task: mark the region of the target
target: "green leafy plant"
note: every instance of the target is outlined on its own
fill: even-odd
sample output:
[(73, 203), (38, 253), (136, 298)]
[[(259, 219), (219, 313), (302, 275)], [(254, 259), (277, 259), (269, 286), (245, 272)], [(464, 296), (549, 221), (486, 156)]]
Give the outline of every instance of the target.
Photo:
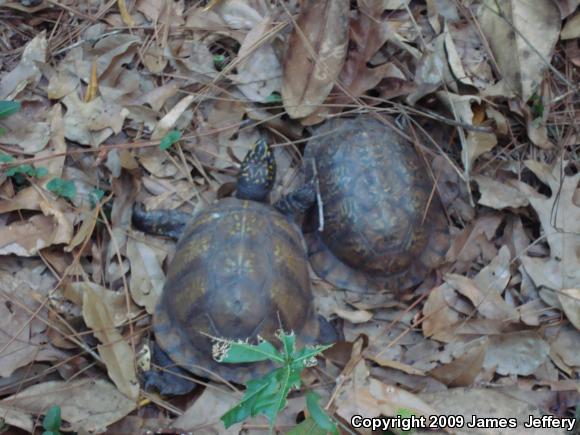
[[(251, 380), (247, 383), (245, 393), (240, 403), (220, 417), (226, 428), (234, 424), (259, 414), (265, 415), (270, 423), (270, 432), (273, 431), (277, 414), (286, 406), (287, 397), (291, 390), (300, 388), (301, 384), (300, 374), (304, 368), (316, 365), (316, 356), (332, 346), (328, 345), (309, 346), (296, 350), (296, 338), (294, 333), (286, 333), (281, 331), (277, 336), (283, 346), (281, 352), (271, 343), (265, 340), (255, 345), (243, 342), (232, 342), (219, 339), (214, 346), (214, 356), (217, 361), (224, 363), (247, 363), (265, 361), (269, 360), (279, 366), (261, 378)], [(311, 417), (315, 424), (326, 432), (338, 433), (335, 425), (329, 417), (318, 404), (318, 397), (312, 392), (307, 397), (307, 404)]]
[(104, 197), (105, 191), (102, 190), (95, 187), (89, 193), (89, 199), (91, 206), (91, 208), (95, 208), (96, 206), (102, 199)]
[(73, 199), (76, 195), (76, 187), (73, 181), (58, 178), (54, 178), (47, 183), (46, 188), (50, 191), (64, 198), (69, 199)]
[(274, 91), (267, 97), (266, 102), (267, 103), (272, 104), (276, 103), (280, 103), (282, 102), (282, 98), (279, 92)]
[(62, 422), (61, 419), (61, 411), (60, 407), (55, 405), (50, 408), (47, 412), (43, 421), (43, 427), (45, 430), (42, 435), (59, 435), (61, 434), (60, 430)]
[[(10, 177), (14, 177), (15, 182), (18, 184), (22, 184), (26, 181), (25, 176), (41, 178), (47, 175), (48, 171), (45, 167), (36, 168), (29, 164), (20, 164), (22, 165), (13, 166), (6, 169), (6, 176)], [(14, 158), (9, 155), (4, 153), (0, 153), (0, 164), (9, 163), (14, 162)]]
[(182, 133), (176, 130), (171, 130), (162, 138), (159, 145), (161, 150), (166, 150), (168, 149), (180, 139), (182, 135)]
[(213, 56), (213, 60), (215, 68), (219, 71), (221, 71), (225, 66), (227, 62), (227, 61), (226, 57), (222, 54), (217, 54)]
[[(15, 113), (20, 110), (21, 106), (20, 102), (10, 101), (0, 100), (0, 118), (6, 117)], [(5, 129), (1, 128), (0, 129), (0, 134), (3, 134), (5, 131)]]

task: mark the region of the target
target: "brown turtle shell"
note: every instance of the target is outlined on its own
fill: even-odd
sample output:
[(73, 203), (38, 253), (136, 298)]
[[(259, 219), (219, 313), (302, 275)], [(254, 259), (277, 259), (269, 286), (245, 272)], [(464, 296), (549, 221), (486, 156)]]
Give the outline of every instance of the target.
[(154, 330), (159, 345), (176, 363), (194, 373), (206, 377), (213, 373), (233, 382), (244, 382), (272, 369), (268, 363), (244, 364), (219, 364), (212, 357), (212, 337), (255, 341), (259, 336), (272, 341), (278, 329), (293, 330), (302, 344), (312, 344), (318, 338), (319, 324), (314, 312), (304, 240), (298, 227), (288, 218), (267, 204), (227, 197), (196, 215), (186, 228), (178, 243), (175, 256), (169, 267), (166, 284), (154, 315)]
[(430, 270), (439, 264), (449, 246), (448, 227), (430, 177), (423, 163), (413, 148), (389, 127), (370, 116), (360, 116), (352, 119), (335, 119), (327, 122), (317, 129), (313, 138), (308, 143), (304, 155), (306, 165), (315, 164), (322, 203), (324, 226), (322, 232), (316, 232), (307, 236), (311, 264), (318, 275), (339, 287), (361, 292), (376, 287), (398, 289), (410, 287), (420, 282)]

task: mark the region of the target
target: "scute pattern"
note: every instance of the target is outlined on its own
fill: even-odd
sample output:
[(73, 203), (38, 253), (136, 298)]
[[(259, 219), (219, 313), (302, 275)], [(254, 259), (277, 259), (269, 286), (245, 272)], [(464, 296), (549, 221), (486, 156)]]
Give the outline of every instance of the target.
[[(338, 285), (359, 291), (370, 285), (372, 281), (380, 281), (397, 286), (406, 285), (398, 278), (405, 278), (411, 285), (423, 278), (429, 269), (422, 261), (437, 262), (442, 256), (429, 250), (445, 251), (448, 243), (444, 216), (436, 199), (432, 194), (433, 185), (423, 164), (413, 148), (388, 127), (377, 120), (366, 115), (352, 119), (334, 119), (317, 129), (315, 138), (308, 142), (305, 153), (305, 161), (315, 160), (320, 191), (323, 200), (324, 230), (310, 246), (310, 253), (313, 266), (319, 275)], [(349, 270), (337, 271), (321, 247), (319, 241)], [(437, 241), (436, 232), (443, 232), (444, 236)], [(354, 277), (357, 272), (367, 275)]]
[(228, 380), (242, 382), (271, 368), (268, 364), (236, 365), (218, 364), (211, 357), (211, 341), (204, 333), (216, 337), (232, 339), (256, 339), (258, 335), (270, 340), (282, 324), (286, 330), (293, 330), (307, 342), (318, 336), (318, 322), (314, 315), (306, 255), (301, 233), (291, 220), (268, 205), (252, 201), (227, 198), (199, 213), (186, 228), (177, 246), (175, 256), (169, 268), (165, 286), (154, 316), (154, 328), (158, 342), (175, 362), (193, 372), (208, 376), (202, 367), (212, 370)]

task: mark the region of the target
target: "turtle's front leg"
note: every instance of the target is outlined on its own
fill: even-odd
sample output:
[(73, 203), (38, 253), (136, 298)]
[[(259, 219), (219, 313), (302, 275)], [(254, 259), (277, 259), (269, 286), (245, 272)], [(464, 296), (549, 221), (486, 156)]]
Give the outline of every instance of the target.
[(312, 181), (279, 199), (274, 205), (277, 210), (286, 215), (299, 215), (304, 213), (316, 203), (316, 190), (315, 183)]
[(135, 227), (142, 231), (150, 234), (163, 236), (172, 238), (177, 240), (183, 232), (186, 225), (191, 219), (191, 215), (187, 213), (179, 212), (171, 210), (163, 210), (145, 211), (142, 205), (136, 203), (133, 209), (132, 222)]

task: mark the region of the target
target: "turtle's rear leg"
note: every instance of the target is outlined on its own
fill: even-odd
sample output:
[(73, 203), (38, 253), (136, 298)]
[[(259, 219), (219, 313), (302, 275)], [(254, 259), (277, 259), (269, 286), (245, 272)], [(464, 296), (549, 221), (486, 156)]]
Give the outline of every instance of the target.
[(274, 205), (275, 208), (285, 215), (301, 215), (313, 205), (316, 203), (316, 188), (315, 183), (311, 181), (303, 186), (279, 199)]
[(132, 221), (134, 226), (140, 230), (150, 234), (163, 236), (172, 238), (177, 240), (181, 235), (186, 225), (191, 219), (191, 215), (187, 213), (179, 212), (171, 210), (163, 210), (145, 211), (141, 204), (136, 203), (133, 209)]
[(170, 396), (187, 394), (195, 389), (197, 384), (185, 378), (192, 376), (189, 372), (176, 365), (164, 351), (155, 343), (153, 350), (153, 362), (164, 369), (161, 371), (151, 370), (142, 374), (145, 390), (157, 389), (160, 394)]

